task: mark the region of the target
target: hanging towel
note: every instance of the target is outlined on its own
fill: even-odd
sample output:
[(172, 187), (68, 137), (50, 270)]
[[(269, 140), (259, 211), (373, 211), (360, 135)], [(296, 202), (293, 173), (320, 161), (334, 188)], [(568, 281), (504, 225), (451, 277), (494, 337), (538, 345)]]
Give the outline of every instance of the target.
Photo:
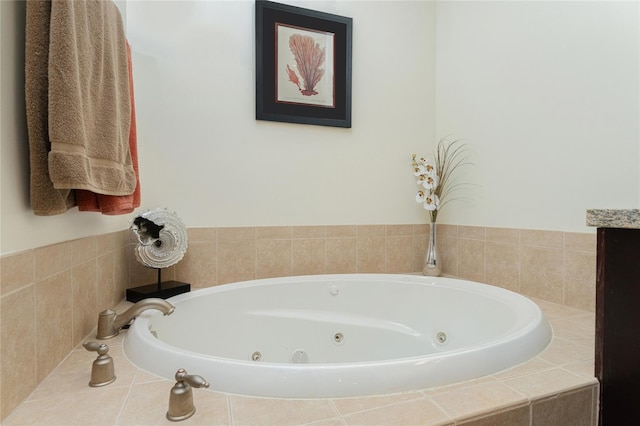
[(127, 42), (127, 55), (129, 70), (129, 88), (131, 107), (131, 120), (129, 136), (129, 145), (133, 166), (136, 176), (136, 189), (132, 195), (122, 196), (114, 196), (98, 194), (85, 190), (76, 190), (76, 197), (77, 204), (80, 211), (85, 211), (100, 212), (106, 215), (114, 215), (127, 214), (133, 212), (135, 208), (139, 207), (141, 198), (138, 163), (137, 148), (137, 136), (135, 114), (134, 90), (131, 53), (130, 46)]
[(51, 1), (27, 1), (26, 6), (25, 57), (25, 97), (30, 159), (30, 202), (34, 214), (41, 216), (61, 214), (76, 205), (74, 193), (71, 189), (55, 189), (49, 176), (48, 165), (48, 155), (50, 148), (48, 126), (48, 73), (47, 69), (49, 50), (49, 37), (51, 10)]
[(130, 124), (131, 116), (126, 45), (124, 26), (118, 9), (112, 1), (92, 0), (52, 0), (51, 11), (48, 71), (49, 81), (49, 113), (48, 118), (51, 147), (48, 157), (49, 175), (55, 189), (85, 189), (98, 194), (117, 195), (132, 195), (136, 187), (136, 177), (129, 148)]

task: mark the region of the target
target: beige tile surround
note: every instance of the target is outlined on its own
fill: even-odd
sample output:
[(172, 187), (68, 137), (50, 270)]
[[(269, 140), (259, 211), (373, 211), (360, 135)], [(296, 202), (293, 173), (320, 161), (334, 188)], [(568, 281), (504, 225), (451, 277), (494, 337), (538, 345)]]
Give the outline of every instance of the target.
[[(199, 288), (244, 280), (282, 276), (336, 273), (404, 273), (421, 271), (429, 225), (368, 225), (364, 226), (336, 226), (229, 228), (189, 228), (189, 248), (183, 260), (164, 275), (169, 278), (191, 283), (193, 287)], [(445, 225), (438, 225), (439, 250), (445, 274), (499, 286), (530, 296), (591, 311), (595, 311), (596, 233), (584, 233)], [(130, 255), (130, 284), (140, 285), (152, 282), (155, 278), (154, 272), (143, 267)]]
[[(125, 231), (61, 243), (4, 256), (0, 260), (0, 358), (0, 420), (4, 418), (42, 382), (94, 327), (98, 312), (114, 306), (123, 299), (125, 288), (154, 282), (157, 273), (138, 264), (133, 255), (134, 244), (129, 231)], [(382, 225), (350, 226), (337, 226), (226, 228), (189, 228), (189, 250), (180, 263), (163, 273), (163, 280), (176, 279), (189, 282), (196, 288), (249, 279), (293, 275), (360, 272), (367, 273), (407, 273), (421, 270), (422, 256), (426, 246), (428, 225)], [(595, 234), (439, 225), (439, 246), (445, 273), (500, 286), (537, 298), (589, 311), (594, 310), (595, 284)]]
[(0, 258), (0, 418), (4, 418), (12, 409), (32, 392), (36, 387), (96, 325), (98, 312), (113, 307), (121, 301), (128, 281), (127, 255), (128, 233), (123, 231), (95, 237), (90, 237), (25, 251)]
[[(195, 415), (183, 423), (194, 425), (258, 425), (262, 426), (309, 425), (363, 426), (384, 425), (409, 426), (413, 425), (522, 426), (596, 426), (598, 384), (593, 375), (593, 343), (594, 315), (589, 312), (536, 299), (552, 324), (555, 334), (549, 347), (529, 362), (489, 376), (440, 388), (420, 389), (405, 393), (367, 397), (310, 399), (284, 399), (241, 396), (200, 389), (194, 389)], [(169, 391), (174, 383), (138, 369), (128, 362), (122, 351), (122, 341), (126, 332), (107, 342), (116, 367), (117, 381), (103, 388), (87, 387), (92, 362), (96, 355), (78, 345), (54, 371), (2, 422), (6, 426), (45, 424), (54, 426), (87, 425), (152, 425), (171, 424), (164, 417), (168, 407)], [(125, 302), (120, 305), (121, 311), (130, 305)]]
[(438, 234), (439, 247), (443, 263), (443, 272), (457, 277), (486, 283), (505, 288), (529, 296), (594, 312), (595, 307), (596, 257), (596, 234), (553, 231), (443, 225), (439, 225)]

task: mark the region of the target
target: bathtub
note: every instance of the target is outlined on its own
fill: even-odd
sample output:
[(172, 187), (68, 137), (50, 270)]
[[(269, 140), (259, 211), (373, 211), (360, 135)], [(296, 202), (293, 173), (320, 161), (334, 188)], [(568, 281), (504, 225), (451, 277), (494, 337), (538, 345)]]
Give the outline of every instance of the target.
[(492, 374), (527, 361), (543, 350), (551, 340), (552, 334), (549, 324), (536, 304), (523, 296), (498, 287), (458, 279), (386, 274), (345, 274), (291, 277), (248, 281), (203, 289), (169, 298), (176, 308), (172, 315), (166, 316), (155, 310), (146, 311), (135, 319), (123, 343), (126, 356), (140, 368), (172, 380), (179, 367), (203, 377), (211, 384), (210, 389), (229, 393), (258, 396), (308, 398), (360, 396), (395, 393), (440, 386)]

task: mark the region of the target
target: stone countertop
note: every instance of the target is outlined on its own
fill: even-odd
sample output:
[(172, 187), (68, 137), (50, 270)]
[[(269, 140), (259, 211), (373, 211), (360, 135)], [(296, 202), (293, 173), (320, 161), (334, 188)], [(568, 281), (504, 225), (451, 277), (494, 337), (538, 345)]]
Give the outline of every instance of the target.
[(640, 209), (588, 209), (586, 216), (586, 225), (601, 228), (617, 228), (640, 229)]

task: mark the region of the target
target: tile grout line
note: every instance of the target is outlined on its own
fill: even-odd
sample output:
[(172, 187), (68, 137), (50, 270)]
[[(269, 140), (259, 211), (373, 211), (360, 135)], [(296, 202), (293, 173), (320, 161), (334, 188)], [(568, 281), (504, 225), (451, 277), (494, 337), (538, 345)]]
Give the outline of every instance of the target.
[(122, 419), (122, 416), (124, 412), (126, 406), (132, 393), (134, 387), (136, 383), (137, 378), (140, 373), (140, 369), (136, 369), (133, 380), (129, 387), (125, 398), (116, 417), (114, 425), (119, 425)]

